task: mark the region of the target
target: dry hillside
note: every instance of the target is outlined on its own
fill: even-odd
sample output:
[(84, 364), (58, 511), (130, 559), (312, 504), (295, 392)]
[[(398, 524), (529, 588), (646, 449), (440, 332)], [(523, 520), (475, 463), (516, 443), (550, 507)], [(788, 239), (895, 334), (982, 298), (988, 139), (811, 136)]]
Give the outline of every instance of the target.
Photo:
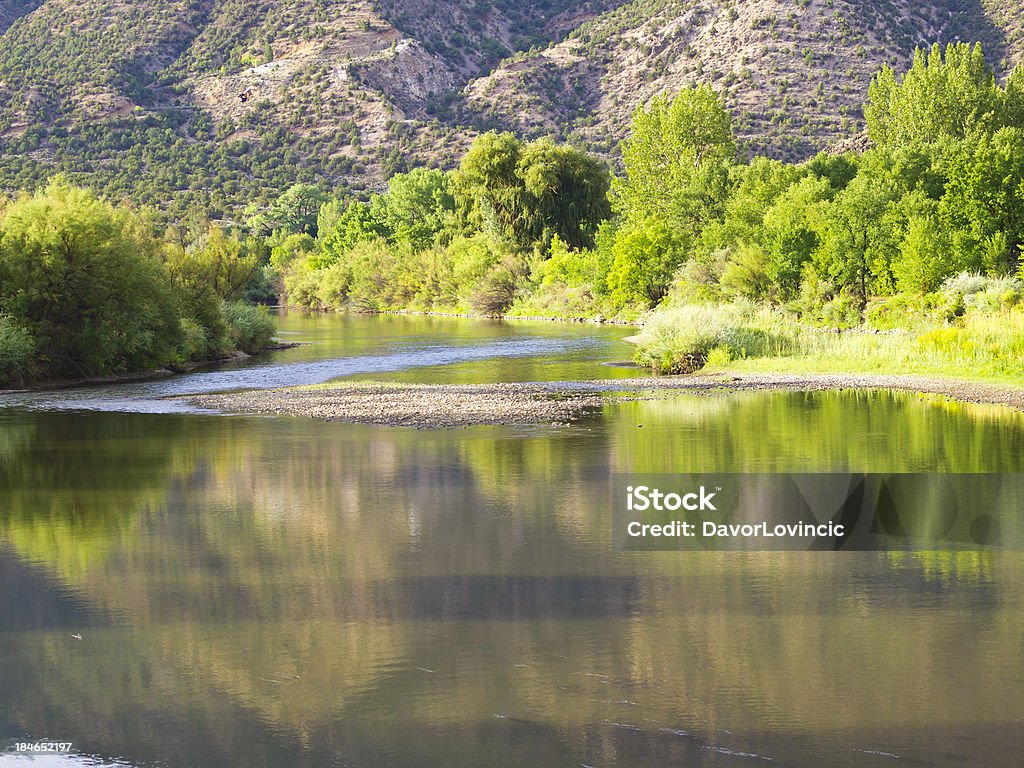
[(379, 188), (389, 174), (422, 163), (450, 166), (480, 129), (496, 128), (578, 141), (612, 157), (633, 109), (653, 95), (707, 81), (722, 93), (734, 114), (738, 132), (752, 150), (793, 159), (808, 155), (861, 129), (861, 107), (871, 75), (883, 63), (905, 66), (917, 45), (958, 40), (981, 41), (1000, 72), (1005, 73), (1024, 53), (1023, 0), (640, 0), (540, 1), (492, 0), (313, 0), (0, 0), (0, 187), (30, 187), (58, 171), (149, 204), (180, 206), (197, 203), (220, 214), (269, 198), (295, 181), (319, 181), (358, 189)]

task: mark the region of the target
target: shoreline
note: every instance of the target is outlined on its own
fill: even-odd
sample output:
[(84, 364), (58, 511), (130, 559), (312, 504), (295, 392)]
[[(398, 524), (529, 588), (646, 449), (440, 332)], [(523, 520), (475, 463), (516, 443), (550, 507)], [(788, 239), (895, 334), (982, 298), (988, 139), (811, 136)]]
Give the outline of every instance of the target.
[(1024, 388), (939, 377), (893, 374), (845, 374), (721, 373), (676, 376), (571, 381), (456, 385), (360, 382), (188, 396), (177, 398), (206, 409), (240, 414), (306, 417), (328, 421), (422, 428), (448, 428), (484, 425), (517, 426), (568, 426), (590, 411), (616, 400), (656, 399), (670, 393), (723, 394), (746, 391), (797, 391), (888, 390), (940, 395), (971, 403), (999, 405), (1024, 411)]
[(280, 342), (253, 354), (237, 351), (223, 357), (206, 360), (194, 361), (177, 366), (108, 374), (100, 376), (71, 379), (50, 379), (32, 380), (20, 387), (0, 389), (0, 395), (66, 389), (85, 386), (138, 382), (166, 378), (194, 371), (205, 367), (246, 360), (270, 352), (294, 348), (301, 345), (296, 342)]
[(280, 304), (273, 307), (290, 311), (340, 315), (351, 314), (371, 316), (404, 316), (450, 318), (497, 322), (512, 321), (558, 323), (573, 325), (586, 324), (641, 328), (643, 323), (639, 320), (629, 321), (611, 318), (606, 318), (602, 315), (591, 317), (582, 316), (498, 315), (493, 316), (468, 312), (448, 312), (436, 310), (393, 309), (361, 310), (350, 308), (335, 309), (331, 308), (312, 308), (286, 304)]

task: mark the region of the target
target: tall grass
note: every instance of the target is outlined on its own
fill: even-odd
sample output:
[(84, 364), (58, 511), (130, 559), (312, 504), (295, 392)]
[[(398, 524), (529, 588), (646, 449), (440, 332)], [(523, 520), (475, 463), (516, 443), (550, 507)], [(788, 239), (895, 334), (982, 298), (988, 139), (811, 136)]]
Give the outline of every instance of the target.
[(636, 337), (638, 348), (637, 362), (664, 373), (690, 373), (703, 367), (713, 353), (716, 360), (780, 355), (787, 354), (792, 348), (794, 339), (777, 314), (767, 310), (759, 310), (750, 305), (736, 303), (731, 305), (681, 305), (654, 313)]
[(969, 310), (952, 324), (934, 322), (923, 330), (880, 333), (862, 328), (837, 332), (811, 327), (782, 312), (742, 305), (680, 307), (655, 313), (637, 336), (637, 361), (665, 373), (686, 373), (702, 368), (760, 371), (912, 373), (978, 379), (1024, 382), (1024, 308), (1006, 308), (994, 311)]

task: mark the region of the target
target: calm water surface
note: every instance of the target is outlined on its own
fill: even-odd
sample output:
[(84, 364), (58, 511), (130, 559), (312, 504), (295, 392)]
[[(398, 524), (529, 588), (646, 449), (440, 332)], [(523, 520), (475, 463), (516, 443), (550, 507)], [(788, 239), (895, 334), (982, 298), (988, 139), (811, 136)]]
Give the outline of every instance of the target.
[(629, 357), (625, 329), (396, 318), (310, 317), (282, 317), (283, 336), (311, 343), (258, 362), (159, 381), (0, 398), (0, 739), (52, 738), (76, 742), (79, 756), (43, 761), (0, 756), (0, 765), (355, 766), (1020, 766), (1024, 752), (1024, 557), (1019, 553), (912, 553), (628, 554), (611, 551), (607, 477), (613, 472), (797, 470), (1024, 472), (1024, 417), (1008, 410), (891, 393), (755, 393), (610, 404), (569, 428), (422, 430), (176, 412), (163, 395), (354, 377), (416, 381), (558, 380), (637, 374), (601, 364)]

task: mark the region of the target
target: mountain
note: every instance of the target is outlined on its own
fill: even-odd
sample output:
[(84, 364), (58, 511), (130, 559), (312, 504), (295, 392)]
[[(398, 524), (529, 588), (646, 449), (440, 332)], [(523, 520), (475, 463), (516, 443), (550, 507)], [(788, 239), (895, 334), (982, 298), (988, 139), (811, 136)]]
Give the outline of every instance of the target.
[(18, 18), (31, 12), (42, 4), (42, 0), (0, 0), (0, 32), (6, 31)]
[(899, 70), (909, 65), (915, 46), (954, 41), (981, 41), (990, 61), (1003, 74), (1020, 59), (1024, 4), (951, 0), (896, 2), (889, 0), (759, 0), (755, 2), (713, 2), (709, 0), (650, 0), (621, 6), (578, 28), (564, 41), (513, 58), (469, 85), (467, 103), (499, 125), (527, 135), (553, 132), (611, 152), (623, 135), (633, 109), (660, 92), (673, 92), (700, 83), (711, 83), (734, 113), (736, 131), (752, 151), (792, 160), (804, 158), (863, 127), (861, 108), (872, 75), (886, 62)]
[(723, 95), (747, 149), (789, 159), (799, 159), (862, 130), (861, 107), (871, 75), (884, 63), (905, 67), (917, 45), (958, 40), (980, 41), (1001, 76), (1024, 55), (1024, 0), (634, 0), (520, 0), (313, 0), (0, 0), (0, 188), (32, 187), (55, 171), (176, 215), (195, 205), (215, 216), (235, 216), (247, 205), (260, 205), (296, 181), (323, 182), (357, 191), (380, 188), (390, 174), (420, 164), (451, 167), (475, 134), (493, 128), (578, 142), (613, 159), (633, 109), (654, 94), (707, 82)]

